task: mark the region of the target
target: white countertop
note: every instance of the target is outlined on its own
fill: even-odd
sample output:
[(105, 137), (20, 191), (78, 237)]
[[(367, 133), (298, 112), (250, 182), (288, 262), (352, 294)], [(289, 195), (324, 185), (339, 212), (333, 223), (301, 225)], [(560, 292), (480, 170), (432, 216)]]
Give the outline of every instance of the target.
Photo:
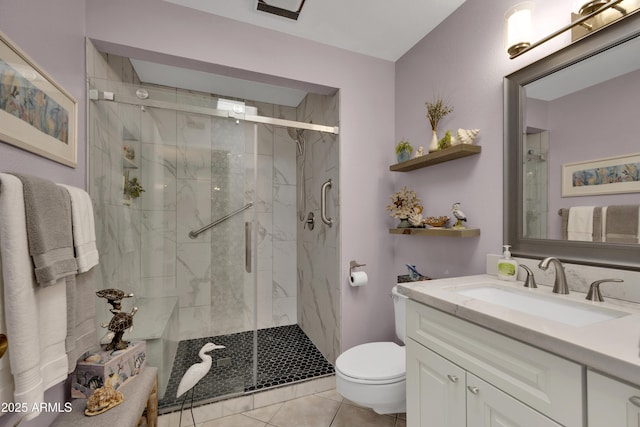
[[(496, 276), (486, 275), (469, 276), (398, 284), (399, 293), (406, 295), (411, 299), (502, 334), (576, 362), (596, 370), (635, 384), (640, 386), (640, 305), (611, 299), (601, 302), (592, 302), (585, 300), (585, 293), (572, 292), (568, 295), (553, 294), (551, 287), (542, 285), (535, 289), (523, 288), (523, 282), (498, 281)], [(529, 314), (513, 309), (467, 297), (455, 292), (455, 287), (479, 285), (490, 282), (492, 286), (497, 282), (499, 287), (511, 288), (548, 296), (552, 298), (567, 299), (582, 304), (602, 306), (629, 313), (623, 317), (601, 321), (590, 325), (577, 327)]]

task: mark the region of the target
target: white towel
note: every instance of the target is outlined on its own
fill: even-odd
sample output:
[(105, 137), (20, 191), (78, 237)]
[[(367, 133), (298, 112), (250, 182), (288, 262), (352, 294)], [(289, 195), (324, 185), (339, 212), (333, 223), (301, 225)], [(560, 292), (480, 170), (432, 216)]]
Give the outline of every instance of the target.
[(568, 240), (579, 241), (593, 241), (593, 216), (594, 206), (579, 206), (569, 208), (569, 216), (567, 228), (568, 234)]
[(88, 193), (79, 188), (62, 184), (57, 184), (67, 190), (71, 199), (72, 219), (73, 241), (75, 252), (76, 260), (78, 264), (78, 272), (82, 273), (87, 271), (98, 264), (99, 254), (96, 245), (95, 223), (92, 202)]
[[(8, 403), (13, 401), (13, 396), (14, 386), (8, 354), (7, 357), (0, 358), (0, 402)], [(0, 303), (0, 333), (6, 334), (7, 329), (6, 327), (4, 309), (4, 304)], [(0, 302), (4, 300), (4, 287), (0, 285)], [(2, 264), (0, 261), (0, 284), (2, 284)], [(7, 412), (3, 411), (0, 411), (0, 418)]]
[[(49, 287), (41, 287), (36, 283), (33, 265), (28, 246), (24, 199), (22, 181), (13, 175), (0, 173), (0, 258), (2, 262), (2, 275), (4, 291), (4, 305), (8, 337), (10, 344), (8, 353), (15, 387), (13, 395), (15, 402), (26, 403), (29, 408), (44, 401), (44, 391), (67, 378), (67, 358), (65, 350), (66, 322), (66, 301), (65, 280), (61, 279)], [(38, 416), (37, 412), (26, 416), (27, 420)]]

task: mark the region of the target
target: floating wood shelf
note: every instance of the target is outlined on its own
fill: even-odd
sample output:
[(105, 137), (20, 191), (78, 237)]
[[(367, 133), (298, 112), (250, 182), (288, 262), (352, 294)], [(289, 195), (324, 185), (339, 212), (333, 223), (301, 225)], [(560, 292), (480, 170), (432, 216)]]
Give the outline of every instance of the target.
[(460, 144), (419, 157), (411, 159), (407, 161), (395, 164), (390, 166), (390, 171), (406, 172), (414, 170), (465, 157), (478, 154), (481, 152), (481, 146), (466, 144)]
[(480, 235), (480, 229), (472, 228), (459, 229), (449, 228), (393, 228), (388, 230), (390, 234), (420, 235), (421, 236), (435, 236), (458, 237), (475, 237)]

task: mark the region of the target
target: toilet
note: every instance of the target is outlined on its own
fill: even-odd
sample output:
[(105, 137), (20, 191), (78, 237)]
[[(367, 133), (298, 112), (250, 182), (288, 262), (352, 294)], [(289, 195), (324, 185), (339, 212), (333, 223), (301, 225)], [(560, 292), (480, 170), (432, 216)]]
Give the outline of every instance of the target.
[[(392, 342), (373, 342), (356, 346), (344, 352), (337, 358), (335, 366), (336, 384), (336, 390), (345, 398), (361, 406), (371, 408), (378, 414), (401, 413), (406, 411), (406, 376), (405, 347)], [(404, 344), (406, 336), (406, 303), (407, 297), (398, 293), (396, 285), (392, 290), (392, 295), (394, 306), (396, 335)]]

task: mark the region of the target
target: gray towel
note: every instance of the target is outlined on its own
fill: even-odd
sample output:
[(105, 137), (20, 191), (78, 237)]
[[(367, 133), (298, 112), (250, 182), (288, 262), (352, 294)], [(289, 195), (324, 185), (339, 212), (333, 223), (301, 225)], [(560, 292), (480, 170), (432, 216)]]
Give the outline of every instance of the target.
[(95, 268), (83, 273), (81, 273), (76, 276), (69, 276), (66, 278), (67, 290), (67, 326), (66, 349), (68, 360), (68, 373), (75, 371), (77, 360), (87, 352), (98, 350), (98, 341), (95, 320)]
[(603, 228), (602, 213), (603, 207), (595, 207), (593, 213), (593, 242), (603, 242)]
[(564, 240), (568, 240), (568, 229), (569, 209), (567, 208), (561, 208), (559, 212), (561, 216), (562, 226), (562, 239)]
[(49, 286), (54, 284), (60, 279), (77, 273), (77, 266), (73, 246), (71, 218), (71, 204), (68, 192), (51, 181), (31, 176), (21, 175), (16, 174), (23, 184), (29, 251), (34, 261), (36, 281), (42, 286)]
[(638, 231), (639, 223), (639, 205), (619, 205), (617, 206), (610, 206), (607, 208), (606, 221), (606, 241), (614, 243), (626, 243), (635, 244), (639, 243), (639, 235)]

